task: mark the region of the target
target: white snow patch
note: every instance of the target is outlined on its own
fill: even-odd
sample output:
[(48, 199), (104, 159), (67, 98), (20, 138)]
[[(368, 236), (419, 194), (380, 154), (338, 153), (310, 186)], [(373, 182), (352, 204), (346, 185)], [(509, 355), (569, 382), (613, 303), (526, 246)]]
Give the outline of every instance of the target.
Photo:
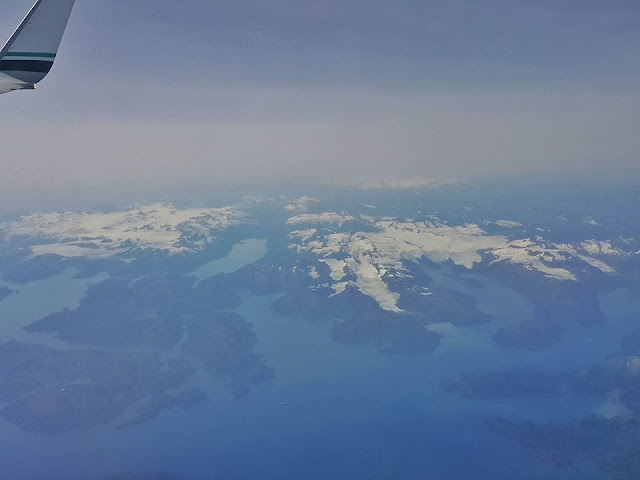
[(331, 287), (334, 291), (334, 292), (331, 296), (339, 295), (340, 294), (344, 292), (346, 288), (350, 283), (351, 282), (337, 282), (339, 283), (334, 283)]
[(626, 407), (620, 397), (620, 390), (614, 389), (607, 393), (607, 394), (602, 405), (595, 409), (595, 413), (599, 416), (610, 419), (620, 416), (626, 416), (634, 413), (627, 407)]
[[(614, 269), (602, 261), (581, 252), (596, 252), (592, 244), (577, 247), (567, 244), (556, 244), (545, 242), (543, 238), (510, 240), (503, 235), (490, 235), (475, 224), (452, 226), (437, 222), (418, 222), (398, 221), (389, 219), (375, 223), (375, 231), (369, 232), (321, 233), (314, 231), (312, 236), (294, 232), (290, 237), (298, 242), (290, 247), (300, 252), (311, 252), (330, 267), (334, 290), (345, 290), (344, 278), (351, 273), (356, 279), (347, 283), (353, 285), (363, 293), (375, 299), (383, 309), (395, 312), (401, 312), (397, 305), (399, 295), (389, 290), (386, 281), (392, 277), (407, 277), (408, 273), (403, 266), (404, 259), (413, 261), (425, 257), (436, 263), (450, 262), (471, 269), (491, 254), (494, 258), (491, 263), (508, 262), (557, 280), (568, 281), (578, 281), (577, 276), (564, 264), (572, 259), (581, 261), (606, 273), (615, 273)], [(613, 251), (607, 242), (599, 242), (597, 252)], [(339, 288), (334, 283), (341, 283)]]
[[(403, 269), (402, 261), (406, 259), (413, 260), (426, 256), (436, 263), (450, 260), (471, 269), (475, 263), (482, 261), (482, 257), (478, 252), (484, 249), (490, 249), (507, 241), (504, 237), (487, 236), (477, 225), (468, 225), (453, 227), (442, 224), (398, 222), (388, 220), (375, 224), (378, 230), (374, 232), (344, 233), (333, 233), (315, 238), (294, 247), (301, 251), (312, 252), (330, 267), (333, 280), (337, 282), (342, 280), (349, 271), (357, 277), (353, 284), (363, 293), (375, 299), (383, 309), (396, 312), (402, 311), (397, 307), (398, 294), (389, 290), (384, 280), (385, 274), (407, 277)], [(346, 258), (342, 261), (335, 256)]]
[(515, 228), (523, 226), (520, 222), (508, 220), (496, 220), (495, 225), (506, 228)]
[(397, 313), (403, 312), (397, 305), (399, 298), (399, 294), (391, 291), (382, 278), (386, 272), (384, 268), (371, 262), (367, 255), (363, 255), (347, 264), (355, 274), (357, 278), (355, 285), (362, 293), (376, 300), (382, 309)]
[(291, 212), (308, 212), (308, 204), (314, 202), (319, 202), (319, 200), (315, 198), (304, 196), (297, 198), (292, 201), (284, 207), (285, 210)]
[(330, 269), (330, 275), (333, 280), (337, 282), (341, 281), (346, 275), (345, 269), (347, 266), (347, 262), (343, 260), (339, 260), (327, 258), (320, 259), (320, 261), (328, 265)]
[(316, 266), (311, 266), (309, 270), (309, 276), (314, 279), (318, 279), (320, 276), (319, 272), (317, 270)]
[(557, 261), (566, 261), (565, 252), (555, 248), (546, 248), (538, 245), (529, 240), (516, 240), (494, 249), (490, 252), (497, 258), (493, 263), (507, 261), (514, 264), (521, 264), (525, 269), (542, 273), (546, 276), (553, 279), (577, 281), (577, 277), (567, 269), (551, 266), (548, 264)]
[(602, 261), (583, 255), (576, 255), (586, 263), (595, 268), (605, 273), (609, 273), (610, 274), (615, 273), (615, 269), (611, 267)]
[(245, 222), (245, 214), (236, 207), (185, 209), (178, 208), (170, 204), (157, 203), (134, 207), (128, 210), (109, 213), (95, 212), (59, 212), (37, 213), (19, 218), (19, 220), (0, 224), (0, 236), (5, 238), (22, 237), (43, 239), (43, 242), (32, 247), (33, 255), (56, 254), (64, 256), (107, 257), (130, 251), (146, 249), (166, 251), (171, 254), (201, 250), (216, 240), (212, 233)]
[(634, 357), (634, 358), (627, 362), (627, 370), (630, 375), (635, 377), (639, 377), (640, 375), (640, 357)]
[(312, 224), (335, 224), (340, 226), (347, 222), (356, 220), (355, 217), (351, 215), (342, 214), (334, 212), (325, 212), (327, 213), (311, 214), (302, 214), (292, 217), (287, 220), (287, 223), (291, 225)]
[(592, 240), (581, 243), (581, 247), (588, 253), (592, 255), (620, 255), (625, 253), (614, 247), (613, 246), (610, 241), (601, 241)]
[(296, 231), (290, 233), (290, 237), (297, 237), (301, 240), (300, 241), (304, 243), (308, 242), (311, 238), (317, 234), (317, 229), (308, 229), (304, 230), (300, 230)]

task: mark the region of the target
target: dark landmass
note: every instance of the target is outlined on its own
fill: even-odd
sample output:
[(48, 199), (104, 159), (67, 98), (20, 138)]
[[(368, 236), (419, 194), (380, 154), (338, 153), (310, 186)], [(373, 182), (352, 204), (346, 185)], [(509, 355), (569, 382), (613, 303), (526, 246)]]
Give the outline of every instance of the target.
[(230, 288), (247, 291), (256, 295), (264, 295), (280, 293), (285, 287), (285, 277), (283, 273), (283, 266), (279, 266), (269, 259), (263, 259), (251, 265), (247, 265), (232, 273), (218, 275), (208, 280), (213, 283), (223, 283)]
[(446, 390), (469, 398), (531, 398), (552, 397), (562, 395), (599, 395), (604, 397), (612, 392), (616, 392), (621, 403), (629, 411), (640, 415), (640, 358), (635, 356), (609, 358), (602, 364), (572, 372), (555, 372), (528, 370), (494, 371), (478, 370), (465, 373), (456, 378), (445, 378), (441, 384)]
[(552, 347), (564, 338), (569, 331), (577, 327), (590, 328), (604, 325), (605, 317), (600, 308), (597, 292), (613, 289), (613, 284), (608, 278), (597, 275), (575, 282), (550, 279), (534, 272), (529, 272), (518, 266), (506, 264), (501, 264), (492, 267), (492, 272), (498, 274), (498, 279), (523, 294), (534, 303), (534, 317), (529, 320), (511, 325), (500, 330), (494, 336), (494, 340), (500, 345), (526, 350), (540, 350)]
[(156, 404), (156, 412), (179, 405), (186, 409), (194, 405), (181, 395), (190, 397), (193, 393), (177, 394), (175, 403), (167, 402), (167, 390), (182, 388), (195, 371), (191, 364), (183, 358), (163, 358), (157, 355), (87, 351), (60, 351), (40, 346), (14, 342), (0, 344), (0, 417), (18, 426), (23, 430), (36, 433), (55, 434), (76, 429), (87, 429), (100, 424), (108, 424), (123, 416), (130, 407), (143, 400), (149, 399)]
[(347, 345), (371, 345), (376, 347), (380, 353), (389, 354), (407, 354), (411, 355), (432, 353), (439, 347), (441, 335), (427, 330), (421, 321), (410, 318), (400, 320), (392, 314), (384, 314), (380, 315), (356, 317), (346, 319), (338, 319), (333, 322), (330, 334), (333, 339), (339, 343)]
[(78, 308), (55, 313), (27, 327), (28, 331), (52, 334), (81, 349), (92, 347), (120, 352), (142, 348), (158, 351), (158, 356), (129, 353), (111, 353), (82, 350), (66, 352), (30, 345), (11, 343), (0, 346), (0, 360), (5, 367), (0, 369), (0, 417), (30, 432), (53, 434), (110, 423), (123, 428), (151, 420), (167, 410), (192, 408), (206, 400), (206, 394), (199, 390), (171, 391), (184, 387), (195, 371), (191, 360), (201, 363), (211, 374), (226, 379), (236, 399), (246, 395), (252, 386), (273, 377), (274, 373), (262, 356), (252, 352), (257, 340), (251, 324), (238, 315), (222, 311), (238, 307), (241, 303), (240, 297), (220, 279), (212, 278), (196, 284), (194, 277), (163, 272), (136, 279), (111, 278), (89, 287)]
[[(477, 299), (465, 293), (439, 286), (435, 286), (425, 270), (430, 264), (421, 261), (404, 263), (405, 275), (386, 274), (384, 280), (390, 290), (399, 294), (398, 306), (404, 312), (393, 312), (382, 309), (374, 299), (361, 293), (357, 288), (349, 286), (338, 296), (327, 284), (330, 271), (327, 265), (311, 256), (301, 256), (283, 262), (281, 267), (274, 266), (268, 270), (273, 277), (279, 280), (272, 280), (273, 292), (281, 288), (286, 293), (272, 305), (273, 312), (279, 315), (299, 317), (312, 321), (331, 322), (331, 337), (337, 342), (349, 345), (374, 345), (381, 353), (396, 354), (417, 354), (432, 353), (438, 347), (441, 335), (427, 330), (430, 323), (449, 323), (463, 327), (484, 324), (490, 321), (492, 317), (477, 309)], [(313, 267), (320, 274), (320, 278), (312, 278), (308, 273)], [(256, 277), (247, 269), (243, 273), (246, 279)], [(430, 295), (423, 294), (428, 285)], [(344, 281), (356, 279), (347, 276)], [(260, 266), (261, 271), (265, 271), (264, 266)]]
[(2, 273), (13, 268), (21, 262), (25, 260), (29, 255), (29, 254), (26, 248), (21, 249), (17, 247), (13, 247), (4, 243), (0, 247), (0, 273)]
[(486, 287), (483, 283), (476, 279), (470, 278), (464, 278), (462, 281), (463, 284), (468, 287), (481, 289)]
[[(235, 397), (247, 395), (251, 386), (274, 377), (274, 371), (266, 365), (265, 358), (252, 352), (257, 340), (252, 325), (238, 314), (219, 311), (239, 306), (241, 301), (239, 296), (215, 278), (195, 284), (195, 278), (173, 274), (161, 274), (144, 277), (132, 283), (126, 279), (111, 278), (90, 287), (86, 296), (76, 310), (67, 310), (49, 316), (27, 327), (29, 331), (50, 333), (70, 343), (105, 348), (134, 348), (142, 346), (158, 350), (172, 350), (180, 346), (182, 352), (196, 358), (210, 373), (228, 379)], [(162, 401), (161, 409), (172, 408), (172, 400), (157, 397), (155, 403)], [(152, 405), (142, 413), (152, 418), (159, 409)]]
[(640, 330), (637, 330), (624, 336), (622, 343), (622, 351), (624, 354), (631, 355), (635, 354), (640, 356)]
[(73, 266), (74, 262), (62, 256), (51, 254), (46, 254), (32, 258), (13, 265), (3, 273), (2, 278), (7, 281), (17, 284), (25, 284), (34, 281), (46, 279), (62, 273), (68, 268)]
[[(239, 307), (241, 301), (238, 295), (222, 283), (208, 280), (195, 285), (195, 278), (170, 272), (190, 272), (201, 263), (199, 256), (170, 256), (163, 252), (130, 251), (132, 260), (71, 258), (49, 255), (26, 259), (18, 256), (3, 258), (4, 277), (19, 284), (56, 276), (71, 267), (79, 268), (78, 277), (88, 278), (103, 271), (122, 274), (122, 278), (111, 278), (90, 287), (78, 308), (53, 314), (28, 327), (29, 331), (53, 334), (71, 344), (113, 349), (119, 352), (142, 347), (160, 351), (162, 356), (80, 350), (67, 352), (13, 342), (0, 346), (0, 409), (0, 417), (30, 432), (53, 434), (76, 429), (87, 429), (100, 424), (112, 423), (120, 429), (153, 419), (167, 409), (192, 408), (206, 400), (206, 394), (198, 389), (182, 390), (195, 370), (185, 354), (175, 358), (174, 352), (183, 338), (200, 338), (200, 351), (205, 352), (205, 342), (210, 342), (208, 356), (192, 348), (194, 341), (184, 343), (182, 350), (194, 352), (213, 374), (228, 378), (236, 396), (247, 393), (250, 386), (271, 377), (274, 372), (265, 366), (263, 357), (252, 354), (255, 337), (250, 324), (240, 317), (217, 321), (215, 311)], [(212, 324), (223, 328), (198, 328), (195, 320), (206, 312), (212, 315)], [(229, 240), (201, 255), (224, 254), (235, 243)], [(165, 478), (154, 476), (139, 476), (145, 479)]]
[(214, 374), (228, 379), (235, 397), (239, 398), (247, 394), (251, 386), (267, 380), (274, 376), (274, 370), (266, 365), (264, 357), (253, 352), (257, 339), (252, 324), (248, 322), (238, 314), (227, 312), (218, 312), (191, 317), (186, 320), (186, 327), (189, 335), (181, 348), (184, 352), (200, 361), (207, 370)]
[(492, 336), (496, 344), (524, 350), (541, 350), (552, 347), (561, 341), (569, 330), (566, 326), (544, 321), (544, 320), (539, 321), (535, 320), (510, 325), (499, 330)]
[[(133, 279), (148, 275), (158, 275), (167, 272), (179, 275), (186, 275), (205, 263), (226, 256), (236, 243), (246, 238), (254, 238), (260, 235), (260, 229), (254, 225), (242, 225), (227, 229), (223, 238), (217, 238), (215, 243), (201, 250), (203, 237), (196, 231), (183, 231), (185, 235), (177, 245), (192, 250), (182, 254), (171, 254), (167, 251), (138, 248), (133, 242), (129, 242), (128, 249), (108, 258), (68, 257), (52, 254), (41, 255), (31, 258), (31, 247), (39, 244), (50, 243), (51, 239), (41, 238), (13, 237), (0, 253), (0, 271), (5, 279), (14, 283), (23, 284), (34, 281), (50, 278), (61, 273), (70, 268), (77, 268), (76, 278), (90, 278), (102, 273), (108, 273), (112, 276)], [(110, 243), (105, 239), (81, 237), (69, 237), (61, 240), (62, 243), (89, 248), (99, 248), (98, 243)]]
[(162, 392), (154, 396), (147, 402), (135, 409), (131, 418), (117, 425), (118, 429), (126, 428), (132, 426), (152, 420), (160, 415), (162, 411), (178, 408), (185, 410), (193, 408), (206, 401), (208, 397), (206, 393), (198, 389), (190, 389), (181, 392), (174, 396)]
[[(284, 295), (273, 303), (271, 308), (274, 313), (281, 316), (300, 317), (312, 321), (329, 321), (333, 319), (335, 315), (329, 297), (333, 292), (329, 287), (313, 290), (304, 289)], [(351, 310), (348, 310), (345, 315), (349, 314)]]
[[(383, 275), (383, 280), (390, 290), (399, 294), (414, 292), (422, 287), (432, 287), (434, 284), (433, 278), (428, 273), (434, 270), (425, 266), (423, 262), (406, 261), (402, 261), (402, 275), (397, 275), (395, 271), (390, 271)], [(349, 280), (356, 280), (356, 276), (352, 274)], [(325, 266), (327, 269), (327, 275), (329, 275), (330, 270)], [(441, 265), (438, 269), (444, 268)]]
[[(280, 276), (285, 294), (271, 306), (277, 315), (301, 317), (307, 320), (331, 322), (331, 337), (338, 342), (350, 345), (374, 345), (380, 352), (392, 354), (412, 354), (431, 353), (438, 347), (441, 336), (427, 329), (430, 323), (451, 323), (457, 326), (469, 326), (485, 324), (492, 318), (477, 308), (477, 299), (465, 293), (438, 286), (433, 286), (422, 261), (403, 263), (409, 278), (391, 273), (383, 278), (390, 290), (399, 294), (398, 306), (404, 312), (392, 312), (382, 309), (374, 299), (361, 293), (357, 288), (350, 286), (338, 295), (326, 284), (329, 273), (328, 266), (312, 257), (303, 257), (281, 269)], [(321, 274), (319, 279), (311, 278), (308, 273), (312, 267)], [(430, 295), (423, 295), (428, 285)], [(355, 280), (346, 276), (345, 280)], [(274, 276), (277, 270), (272, 269)]]
[(67, 310), (50, 315), (28, 327), (29, 331), (55, 334), (60, 338), (71, 343), (101, 347), (129, 347), (142, 346), (161, 349), (175, 347), (183, 334), (182, 323), (179, 318), (179, 312), (164, 309), (162, 304), (167, 302), (167, 298), (160, 298), (162, 303), (156, 309), (150, 305), (149, 298), (137, 298), (125, 280), (109, 279), (89, 289), (88, 293), (76, 310)]
[[(479, 370), (466, 373), (455, 379), (443, 379), (443, 386), (446, 390), (470, 398), (529, 398), (552, 397), (562, 395), (599, 395), (603, 397), (614, 393), (620, 404), (622, 413), (613, 419), (589, 416), (574, 421), (539, 424), (501, 419), (494, 419), (489, 423), (493, 431), (505, 436), (541, 460), (557, 467), (568, 467), (580, 469), (586, 463), (610, 475), (615, 480), (634, 480), (640, 477), (640, 358), (636, 355), (611, 357), (601, 364), (573, 372), (548, 372), (519, 370), (494, 372)], [(628, 351), (636, 348), (638, 333), (634, 332), (623, 338), (624, 349)]]
[[(416, 262), (403, 261), (404, 274), (410, 276), (393, 275), (389, 278), (384, 278), (390, 290), (399, 295), (398, 307), (405, 311), (424, 316), (426, 323), (450, 323), (459, 327), (464, 327), (480, 325), (490, 322), (492, 317), (477, 308), (478, 299), (467, 293), (434, 284), (433, 280), (429, 275), (429, 271), (435, 270), (432, 263), (424, 258)], [(451, 263), (446, 265), (437, 265), (440, 270), (447, 268), (453, 270), (455, 265)], [(452, 277), (462, 282), (462, 278), (456, 274), (445, 273), (444, 275)], [(480, 283), (474, 280), (469, 280), (473, 282)], [(424, 288), (428, 288), (427, 292)]]
[(398, 307), (408, 312), (417, 312), (423, 316), (428, 323), (450, 323), (458, 327), (465, 327), (485, 324), (491, 321), (491, 316), (481, 311), (477, 307), (478, 300), (473, 296), (443, 287), (436, 286), (428, 288), (430, 295), (424, 295), (420, 292), (412, 288), (407, 288), (402, 292), (398, 303)]
[(194, 287), (195, 278), (171, 274), (162, 274), (155, 276), (149, 276), (132, 283), (125, 279), (111, 278), (90, 287), (77, 309), (55, 313), (29, 326), (28, 331), (52, 333), (71, 343), (104, 347), (121, 347), (146, 346), (151, 348), (166, 349), (175, 347), (185, 333), (183, 316), (199, 312), (238, 307), (241, 302), (239, 296), (225, 287), (204, 282)]
[(116, 475), (108, 477), (103, 480), (182, 480), (182, 476), (177, 474), (167, 473), (139, 473), (141, 474), (120, 475)]
[(83, 261), (79, 262), (78, 271), (75, 276), (75, 278), (82, 279), (88, 279), (106, 272), (117, 277), (136, 278), (128, 274), (129, 264), (123, 260), (116, 257), (111, 258), (105, 258), (83, 259)]
[(15, 293), (16, 293), (16, 291), (7, 287), (1, 286), (0, 287), (0, 301), (1, 301), (7, 298), (11, 295)]
[(616, 480), (637, 480), (640, 476), (640, 420), (636, 417), (618, 417), (611, 419), (590, 416), (576, 421), (540, 424), (516, 422), (500, 419), (493, 420), (490, 424), (493, 431), (508, 438), (525, 450), (544, 462), (559, 468), (571, 468), (579, 470), (583, 467), (593, 466), (609, 475)]
[(443, 380), (442, 385), (445, 390), (469, 398), (546, 398), (569, 394), (573, 389), (573, 379), (570, 373), (517, 370), (509, 371), (489, 371), (479, 370), (462, 374), (458, 379), (448, 378)]
[(640, 416), (640, 357), (635, 356), (613, 358), (600, 365), (580, 371), (575, 374), (575, 390), (579, 393), (605, 395), (611, 392), (616, 392), (622, 406), (635, 414)]
[(273, 304), (272, 309), (277, 314), (285, 316), (299, 316), (312, 321), (331, 321), (331, 337), (339, 343), (350, 345), (374, 345), (381, 353), (394, 354), (410, 354), (431, 353), (437, 349), (441, 336), (427, 330), (424, 316), (412, 314), (398, 314), (381, 309), (376, 301), (364, 295), (354, 288), (349, 287), (340, 295), (331, 297), (332, 290), (328, 288), (323, 289), (298, 291), (284, 296)]

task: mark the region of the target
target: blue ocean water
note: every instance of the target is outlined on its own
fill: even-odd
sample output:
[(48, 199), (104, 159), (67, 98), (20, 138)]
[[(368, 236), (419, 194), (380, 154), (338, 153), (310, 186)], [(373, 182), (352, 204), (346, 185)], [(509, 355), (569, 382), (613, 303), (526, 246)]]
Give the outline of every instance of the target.
[[(503, 325), (531, 314), (531, 306), (515, 291), (482, 278), (485, 288), (480, 290), (455, 284), (456, 288), (479, 297), (481, 309), (496, 316), (490, 325), (454, 330), (432, 356), (381, 355), (374, 348), (339, 345), (329, 337), (327, 324), (274, 316), (269, 307), (277, 297), (243, 294), (243, 304), (236, 310), (253, 324), (259, 340), (256, 350), (264, 354), (276, 371), (276, 378), (253, 388), (248, 396), (235, 401), (222, 380), (210, 380), (209, 401), (189, 411), (169, 410), (153, 421), (119, 431), (107, 426), (55, 436), (27, 434), (0, 420), (0, 450), (3, 478), (29, 479), (101, 480), (110, 474), (155, 471), (178, 472), (187, 480), (304, 478), (309, 479), (505, 479), (595, 480), (607, 477), (590, 471), (559, 470), (540, 462), (487, 428), (486, 420), (493, 416), (541, 421), (574, 419), (602, 407), (603, 399), (594, 397), (562, 397), (546, 400), (468, 400), (448, 394), (439, 386), (442, 378), (476, 368), (541, 368), (563, 371), (590, 365), (614, 351), (622, 335), (633, 329), (640, 309), (640, 302), (623, 289), (603, 295), (602, 304), (608, 316), (607, 327), (596, 332), (578, 331), (556, 349), (530, 353), (497, 347), (489, 336)], [(83, 295), (88, 281), (74, 279), (71, 271), (61, 276), (21, 287), (18, 295), (0, 304), (2, 318), (13, 318), (3, 328), (2, 338), (14, 338), (10, 333), (52, 311), (74, 306)], [(236, 269), (257, 259), (260, 249), (256, 242), (253, 255), (238, 255), (239, 246), (225, 259), (207, 267), (209, 274)], [(436, 282), (453, 287), (450, 278), (433, 272)]]

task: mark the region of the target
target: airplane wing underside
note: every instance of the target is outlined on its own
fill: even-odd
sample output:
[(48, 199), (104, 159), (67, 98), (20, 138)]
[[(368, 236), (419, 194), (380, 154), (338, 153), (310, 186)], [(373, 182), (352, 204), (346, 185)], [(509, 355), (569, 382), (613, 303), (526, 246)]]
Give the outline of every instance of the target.
[(0, 52), (0, 94), (16, 90), (31, 89), (47, 75), (52, 67), (71, 13), (75, 0), (37, 0), (24, 19)]
[(34, 89), (36, 88), (35, 84), (31, 83), (24, 82), (17, 79), (6, 74), (0, 72), (0, 94), (6, 93), (17, 90)]

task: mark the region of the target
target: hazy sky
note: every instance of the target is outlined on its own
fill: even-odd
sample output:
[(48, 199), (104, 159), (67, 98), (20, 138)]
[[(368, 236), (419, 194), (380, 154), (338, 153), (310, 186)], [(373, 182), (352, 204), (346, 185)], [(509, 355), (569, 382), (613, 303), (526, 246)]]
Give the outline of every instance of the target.
[[(0, 96), (0, 168), (0, 203), (4, 206), (51, 201), (57, 196), (97, 192), (189, 188), (234, 183), (245, 184), (325, 180), (362, 175), (428, 176), (532, 172), (554, 174), (585, 172), (640, 170), (640, 3), (636, 0), (394, 0), (78, 0), (55, 68), (36, 92), (19, 92)], [(2, 0), (0, 30), (7, 38), (33, 0)]]

